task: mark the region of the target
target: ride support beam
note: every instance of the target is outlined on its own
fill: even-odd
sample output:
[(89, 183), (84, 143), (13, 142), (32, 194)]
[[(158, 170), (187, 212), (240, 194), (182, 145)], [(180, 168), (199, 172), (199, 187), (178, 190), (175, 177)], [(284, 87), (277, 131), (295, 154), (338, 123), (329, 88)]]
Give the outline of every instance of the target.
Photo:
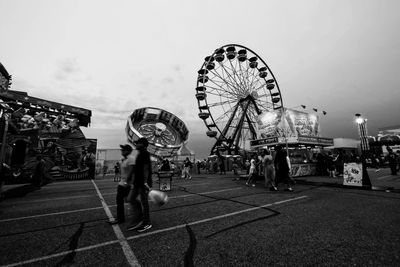
[(243, 113), (241, 117), (238, 125), (234, 133), (233, 140), (235, 140), (235, 146), (238, 146), (241, 136), (242, 129), (244, 120), (249, 106), (250, 105), (250, 101), (247, 101), (244, 108), (243, 109)]

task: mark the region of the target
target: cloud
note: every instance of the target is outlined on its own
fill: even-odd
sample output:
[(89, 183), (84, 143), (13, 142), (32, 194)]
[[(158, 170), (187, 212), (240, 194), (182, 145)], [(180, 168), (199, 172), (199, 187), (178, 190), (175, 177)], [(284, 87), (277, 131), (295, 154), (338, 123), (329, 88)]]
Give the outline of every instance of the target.
[(76, 59), (74, 58), (67, 58), (69, 59), (65, 59), (59, 62), (59, 67), (62, 72), (69, 73), (75, 73), (79, 71), (80, 71), (80, 67), (79, 67)]
[(174, 79), (170, 77), (165, 77), (162, 81), (162, 83), (170, 83), (168, 84), (174, 83)]
[(91, 75), (84, 73), (83, 69), (80, 66), (76, 58), (67, 58), (62, 60), (61, 60), (56, 63), (56, 70), (54, 76), (55, 80), (57, 81), (66, 82), (66, 81), (75, 83), (89, 81), (91, 80)]

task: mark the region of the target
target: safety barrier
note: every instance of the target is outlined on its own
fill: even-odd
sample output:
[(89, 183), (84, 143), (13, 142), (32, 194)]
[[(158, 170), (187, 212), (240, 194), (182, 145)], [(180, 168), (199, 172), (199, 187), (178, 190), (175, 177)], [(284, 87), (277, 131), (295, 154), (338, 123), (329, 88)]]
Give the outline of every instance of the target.
[(78, 180), (89, 179), (89, 170), (87, 167), (87, 169), (75, 171), (60, 170), (60, 172), (64, 179), (69, 180)]

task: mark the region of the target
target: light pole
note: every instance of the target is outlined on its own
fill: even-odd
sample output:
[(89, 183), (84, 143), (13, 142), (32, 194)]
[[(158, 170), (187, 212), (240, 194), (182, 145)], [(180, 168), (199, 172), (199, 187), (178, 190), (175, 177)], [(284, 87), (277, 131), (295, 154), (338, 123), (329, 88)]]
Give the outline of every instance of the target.
[(355, 116), (356, 117), (355, 122), (357, 122), (360, 139), (361, 154), (362, 172), (362, 185), (370, 189), (372, 188), (372, 185), (367, 171), (366, 164), (366, 155), (370, 148), (369, 146), (367, 134), (367, 119), (362, 117), (360, 113), (356, 113)]
[(363, 155), (365, 151), (366, 153), (370, 149), (368, 141), (367, 124), (367, 119), (362, 117), (360, 113), (357, 113), (355, 114), (356, 118), (355, 120), (358, 126), (358, 130), (360, 138), (361, 144), (361, 152)]

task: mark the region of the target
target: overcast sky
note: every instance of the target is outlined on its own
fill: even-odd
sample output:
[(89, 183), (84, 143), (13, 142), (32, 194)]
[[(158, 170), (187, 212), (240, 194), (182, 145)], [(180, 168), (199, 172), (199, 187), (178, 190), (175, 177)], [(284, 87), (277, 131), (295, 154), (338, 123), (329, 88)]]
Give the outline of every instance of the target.
[(0, 0), (0, 37), (0, 61), (13, 76), (12, 90), (27, 91), (30, 95), (85, 108), (92, 110), (92, 125), (84, 131), (87, 137), (98, 138), (99, 148), (114, 147), (125, 141), (124, 129), (127, 117), (134, 109), (149, 106), (153, 106), (165, 109), (180, 117), (190, 129), (190, 142), (207, 142), (205, 126), (197, 116), (198, 112), (195, 94), (197, 71), (201, 66), (205, 56), (210, 55), (218, 47), (231, 43), (241, 44), (255, 51), (270, 67), (279, 84), (284, 104), (288, 108), (306, 104), (308, 112), (315, 108), (327, 111), (327, 116), (321, 116), (321, 129), (324, 137), (357, 137), (357, 132), (354, 122), (354, 113), (360, 113), (368, 118), (369, 134), (377, 134), (377, 128), (400, 124), (400, 74), (400, 50), (399, 17), (400, 4), (399, 0), (267, 1), (202, 0), (135, 1), (18, 0)]

